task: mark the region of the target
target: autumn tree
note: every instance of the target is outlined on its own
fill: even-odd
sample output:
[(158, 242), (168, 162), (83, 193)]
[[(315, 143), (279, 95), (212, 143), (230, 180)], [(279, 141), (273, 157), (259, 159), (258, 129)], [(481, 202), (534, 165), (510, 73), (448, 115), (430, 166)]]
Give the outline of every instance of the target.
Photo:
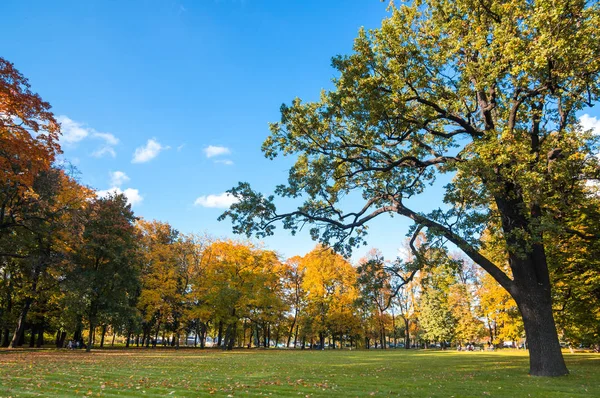
[(292, 336), (294, 336), (293, 348), (296, 347), (299, 325), (299, 319), (301, 312), (305, 310), (306, 302), (306, 292), (303, 288), (303, 282), (306, 270), (306, 267), (303, 265), (302, 258), (298, 256), (294, 256), (283, 263), (283, 278), (284, 290), (288, 304), (293, 313), (292, 321), (290, 323), (286, 347), (290, 346)]
[(385, 261), (381, 253), (371, 250), (366, 258), (362, 259), (357, 269), (357, 284), (360, 294), (359, 300), (364, 301), (363, 308), (373, 308), (375, 317), (379, 326), (379, 338), (382, 349), (386, 348), (386, 324), (387, 316), (386, 311), (392, 306), (394, 297), (398, 294), (392, 286), (392, 276), (385, 265)]
[[(323, 92), (319, 101), (304, 104), (299, 98), (281, 108), (281, 122), (271, 124), (271, 134), (262, 146), (268, 159), (281, 154), (298, 156), (285, 185), (277, 186), (276, 195), (291, 198), (305, 197), (305, 202), (292, 212), (277, 212), (274, 196), (264, 196), (243, 183), (229, 191), (240, 201), (221, 217), (232, 218), (235, 232), (263, 236), (274, 233), (276, 220), (293, 231), (309, 223), (313, 237), (346, 252), (363, 241), (369, 221), (385, 213), (406, 216), (432, 235), (443, 236), (489, 273), (515, 300), (522, 315), (530, 351), (530, 375), (556, 376), (568, 373), (562, 355), (553, 318), (551, 284), (547, 257), (548, 229), (566, 229), (566, 222), (555, 215), (578, 205), (586, 179), (598, 178), (598, 160), (592, 154), (591, 135), (580, 128), (575, 114), (596, 102), (600, 93), (600, 6), (595, 2), (578, 1), (426, 0), (391, 7), (392, 15), (383, 21), (381, 28), (367, 32), (361, 29), (352, 55), (333, 58), (333, 66), (339, 71), (334, 90)], [(450, 173), (454, 180), (447, 187), (443, 207), (428, 213), (414, 207), (410, 199), (422, 194), (440, 173)], [(490, 227), (498, 228), (508, 256), (511, 276), (482, 253), (481, 230)], [(347, 195), (365, 200), (358, 209), (348, 209)]]
[[(141, 234), (141, 289), (137, 306), (141, 313), (143, 321), (143, 344), (149, 345), (152, 338), (156, 340), (162, 327), (166, 331), (173, 332), (177, 335), (180, 330), (182, 317), (184, 313), (184, 294), (188, 284), (187, 263), (179, 256), (180, 246), (179, 232), (166, 222), (138, 220), (137, 226)], [(154, 330), (154, 336), (150, 335)]]
[[(83, 209), (92, 194), (90, 190), (81, 186), (61, 169), (52, 168), (47, 171), (40, 172), (34, 180), (30, 190), (30, 195), (35, 198), (22, 205), (27, 207), (26, 212), (35, 216), (23, 221), (20, 227), (15, 229), (9, 236), (0, 237), (0, 245), (8, 244), (14, 250), (10, 260), (4, 262), (7, 287), (13, 296), (7, 302), (13, 310), (18, 309), (15, 319), (15, 331), (10, 345), (14, 347), (21, 344), (29, 312), (33, 308), (38, 314), (38, 320), (32, 328), (32, 336), (35, 328), (39, 334), (43, 334), (43, 327), (46, 322), (44, 312), (51, 312), (47, 305), (52, 295), (58, 293), (59, 282), (64, 275), (64, 264), (70, 260), (69, 254), (83, 225)], [(5, 344), (7, 339), (5, 333)]]
[(354, 303), (358, 297), (358, 293), (356, 289), (356, 273), (353, 267), (342, 257), (331, 249), (322, 246), (318, 246), (302, 258), (302, 262), (306, 270), (303, 283), (303, 288), (307, 293), (307, 303), (306, 316), (310, 319), (311, 331), (318, 337), (320, 346), (324, 347), (326, 336), (332, 335), (333, 339), (337, 337), (342, 338), (345, 330), (351, 329), (351, 325), (354, 321), (355, 314), (353, 310)]
[(483, 275), (477, 293), (479, 302), (478, 313), (479, 317), (483, 320), (486, 331), (491, 343), (498, 345), (505, 341), (517, 341), (522, 337), (523, 331), (523, 324), (520, 318), (517, 305), (508, 292), (504, 289), (489, 275)]
[[(61, 128), (50, 111), (50, 105), (42, 100), (40, 96), (31, 91), (28, 80), (8, 61), (0, 57), (0, 266), (3, 276), (2, 290), (3, 296), (1, 314), (3, 330), (2, 345), (6, 346), (9, 339), (9, 326), (15, 321), (19, 326), (17, 327), (18, 339), (22, 333), (27, 312), (34, 297), (29, 293), (27, 299), (18, 303), (12, 295), (19, 295), (18, 288), (15, 282), (26, 263), (36, 262), (32, 258), (32, 236), (44, 233), (33, 229), (42, 225), (47, 226), (43, 218), (48, 215), (44, 206), (51, 193), (57, 193), (56, 184), (50, 183), (56, 173), (51, 170), (55, 157), (60, 151), (58, 140)], [(20, 314), (15, 317), (11, 313), (20, 307)], [(44, 189), (43, 193), (38, 189)]]
[[(24, 222), (37, 216), (26, 212), (25, 204), (35, 200), (33, 184), (39, 174), (50, 170), (56, 155), (61, 152), (58, 142), (60, 127), (50, 110), (50, 104), (43, 101), (39, 95), (32, 92), (28, 80), (9, 62), (0, 56), (0, 234), (5, 235), (22, 226)], [(2, 256), (10, 256), (16, 253), (2, 252)]]
[(239, 324), (241, 319), (250, 319), (255, 326), (257, 335), (259, 326), (263, 329), (265, 348), (269, 345), (271, 326), (283, 311), (285, 304), (283, 300), (282, 281), (278, 258), (275, 253), (255, 246), (249, 243), (230, 241), (216, 241), (206, 248), (204, 255), (207, 262), (204, 274), (205, 282), (195, 288), (200, 290), (196, 294), (202, 297), (204, 307), (210, 309), (211, 318), (216, 325), (219, 335), (225, 339), (219, 339), (219, 343), (223, 342), (223, 348), (230, 350), (234, 347), (239, 334)]
[(203, 288), (207, 282), (206, 277), (207, 268), (210, 261), (210, 252), (206, 250), (212, 242), (211, 238), (205, 235), (188, 234), (183, 236), (178, 249), (179, 256), (183, 265), (181, 269), (186, 271), (186, 283), (184, 299), (184, 318), (188, 332), (194, 332), (195, 340), (195, 345), (197, 345), (199, 340), (201, 347), (205, 348), (205, 341), (211, 315), (210, 309), (205, 306), (205, 298), (203, 295)]
[[(457, 343), (470, 342), (477, 341), (483, 334), (483, 323), (478, 315), (479, 304), (477, 294), (477, 289), (480, 285), (480, 273), (476, 267), (469, 259), (458, 257), (456, 260), (456, 266), (454, 276), (455, 281), (449, 286), (448, 299), (448, 303), (452, 313), (456, 321), (454, 332), (454, 337)], [(488, 274), (483, 274), (487, 276), (491, 278)]]

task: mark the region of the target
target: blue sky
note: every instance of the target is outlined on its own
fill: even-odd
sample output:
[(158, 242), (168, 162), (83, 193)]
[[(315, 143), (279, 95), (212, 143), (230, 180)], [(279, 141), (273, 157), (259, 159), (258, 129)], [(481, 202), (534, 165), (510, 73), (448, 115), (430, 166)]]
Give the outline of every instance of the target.
[[(297, 96), (305, 100), (315, 100), (322, 88), (328, 88), (335, 71), (330, 66), (331, 56), (349, 52), (359, 27), (376, 28), (386, 14), (387, 3), (376, 0), (278, 0), (46, 1), (3, 0), (0, 6), (0, 12), (4, 17), (0, 29), (3, 40), (0, 55), (12, 62), (29, 79), (33, 89), (52, 104), (54, 112), (63, 122), (63, 155), (79, 168), (82, 182), (101, 191), (117, 187), (129, 196), (136, 213), (144, 218), (167, 221), (182, 232), (207, 232), (218, 237), (232, 237), (231, 224), (215, 220), (224, 209), (211, 207), (222, 202), (219, 195), (240, 181), (248, 181), (258, 190), (270, 192), (276, 184), (285, 181), (289, 160), (267, 161), (259, 148), (268, 133), (267, 123), (279, 120), (279, 106)], [(409, 222), (398, 217), (376, 221), (371, 227), (370, 245), (381, 249), (387, 257), (394, 257), (403, 243)], [(267, 246), (287, 256), (307, 253), (314, 245), (306, 230), (295, 237), (280, 229), (277, 235), (266, 240)], [(439, 200), (428, 195), (424, 202)]]

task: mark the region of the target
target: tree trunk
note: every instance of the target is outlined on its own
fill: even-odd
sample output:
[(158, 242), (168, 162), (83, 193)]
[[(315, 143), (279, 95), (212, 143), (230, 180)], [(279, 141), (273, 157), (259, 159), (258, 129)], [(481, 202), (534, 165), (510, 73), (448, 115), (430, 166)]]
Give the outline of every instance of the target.
[(403, 317), (405, 324), (405, 349), (410, 349), (410, 335), (409, 330), (410, 322), (408, 318), (406, 316), (404, 319)]
[(205, 348), (206, 336), (207, 328), (205, 323), (202, 323), (201, 326), (201, 333), (200, 344), (200, 348), (203, 349)]
[(83, 338), (82, 339), (82, 334), (83, 326), (81, 322), (81, 319), (79, 319), (76, 326), (76, 329), (73, 335), (73, 341), (76, 342), (82, 342)]
[(522, 315), (523, 320), (526, 333), (526, 340), (530, 355), (530, 374), (533, 376), (561, 376), (569, 373), (564, 361), (552, 312), (551, 297), (543, 292), (537, 292), (530, 290), (516, 300)]
[(157, 331), (156, 331), (154, 339), (152, 345), (153, 343), (153, 348), (155, 348), (157, 343), (159, 332), (158, 328)]
[(114, 347), (115, 337), (116, 337), (116, 333), (113, 327), (112, 333), (113, 332), (112, 336), (111, 347)]
[(101, 339), (100, 344), (100, 348), (103, 348), (104, 346), (105, 336), (107, 327), (105, 323), (104, 325), (102, 325)]
[[(298, 311), (299, 310), (295, 309), (293, 321), (290, 327), (286, 348), (287, 347), (289, 348), (293, 333), (297, 320)], [(295, 344), (294, 345), (295, 347)]]
[(31, 348), (33, 348), (35, 345), (36, 330), (35, 326), (32, 326), (31, 331), (29, 346)]
[(90, 352), (92, 347), (93, 341), (93, 336), (95, 327), (92, 321), (90, 321), (89, 332), (88, 339), (88, 343), (86, 348), (86, 352)]
[(8, 347), (10, 343), (10, 341), (9, 336), (10, 332), (8, 328), (4, 328), (2, 332), (2, 340), (0, 346), (3, 347)]
[(296, 326), (294, 336), (294, 343), (293, 347), (296, 348), (297, 341), (298, 335), (299, 326), (297, 323)]
[(38, 336), (37, 340), (36, 345), (37, 348), (41, 348), (44, 344), (44, 329), (43, 324), (40, 324), (39, 328), (38, 329)]
[(237, 323), (238, 322), (234, 321), (232, 323), (227, 326), (226, 331), (224, 348), (229, 351), (233, 349), (235, 342), (237, 327), (236, 329)]
[(61, 331), (60, 334), (59, 338), (57, 342), (57, 348), (62, 348), (64, 347), (64, 343), (67, 336), (67, 332), (65, 331)]
[(219, 324), (218, 329), (217, 346), (220, 347), (221, 345), (222, 340), (223, 326), (222, 321), (220, 321)]
[[(534, 376), (559, 376), (569, 374), (562, 355), (552, 311), (551, 286), (542, 232), (534, 225), (539, 222), (542, 212), (540, 206), (536, 204), (526, 205), (522, 194), (523, 189), (511, 182), (499, 180), (504, 184), (504, 192), (494, 197), (495, 201), (501, 216), (502, 227), (508, 251), (509, 263), (512, 272), (513, 282), (502, 281), (495, 277), (511, 295), (515, 300), (522, 314), (530, 353), (530, 374)], [(525, 233), (532, 237), (532, 242), (525, 239)]]
[(22, 337), (24, 333), (25, 329), (25, 323), (28, 312), (30, 307), (32, 303), (32, 299), (28, 297), (25, 301), (17, 322), (17, 324), (10, 346), (12, 348), (19, 346), (20, 341), (19, 341)]

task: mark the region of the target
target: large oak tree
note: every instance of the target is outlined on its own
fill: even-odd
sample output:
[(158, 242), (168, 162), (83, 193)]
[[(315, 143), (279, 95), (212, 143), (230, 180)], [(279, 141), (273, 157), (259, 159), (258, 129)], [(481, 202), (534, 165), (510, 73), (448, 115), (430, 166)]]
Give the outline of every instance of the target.
[[(598, 166), (591, 135), (581, 129), (575, 114), (596, 102), (600, 93), (600, 4), (581, 0), (418, 0), (395, 8), (379, 29), (360, 32), (351, 55), (334, 57), (333, 66), (339, 71), (334, 90), (323, 92), (319, 101), (304, 104), (299, 98), (281, 108), (282, 120), (271, 125), (271, 134), (262, 146), (268, 159), (280, 154), (298, 156), (290, 170), (287, 184), (277, 187), (276, 195), (306, 200), (294, 212), (277, 212), (273, 196), (265, 197), (244, 182), (230, 191), (240, 201), (221, 217), (232, 217), (235, 232), (265, 236), (273, 233), (277, 220), (293, 232), (308, 222), (313, 237), (346, 252), (363, 241), (368, 221), (388, 213), (412, 218), (417, 227), (452, 242), (494, 278), (515, 300), (523, 317), (530, 353), (530, 374), (540, 376), (556, 376), (568, 373), (561, 353), (552, 312), (551, 287), (547, 258), (548, 231), (569, 230), (564, 217), (585, 198), (586, 178), (598, 178)], [(454, 180), (448, 185), (441, 208), (428, 214), (413, 208), (408, 200), (422, 193), (439, 173), (450, 173)], [(501, 236), (508, 265), (485, 257), (480, 233), (487, 227)], [(365, 202), (359, 209), (346, 210), (344, 198), (356, 192)]]

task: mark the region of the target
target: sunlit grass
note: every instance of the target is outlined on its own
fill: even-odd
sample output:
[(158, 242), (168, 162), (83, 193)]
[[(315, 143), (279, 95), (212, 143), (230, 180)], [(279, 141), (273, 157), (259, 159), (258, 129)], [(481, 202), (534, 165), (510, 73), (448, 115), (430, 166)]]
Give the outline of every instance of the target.
[(477, 352), (392, 350), (382, 351), (272, 351), (257, 350), (226, 352), (212, 350), (180, 349), (133, 349), (96, 351), (89, 353), (81, 351), (54, 351), (0, 350), (0, 396), (151, 396), (192, 397), (201, 395), (232, 396), (246, 395), (355, 397), (366, 396), (448, 397), (480, 397), (485, 396), (508, 397), (589, 397), (600, 396), (600, 354), (565, 354), (571, 375), (558, 378), (536, 378), (527, 375), (528, 361), (526, 351)]

